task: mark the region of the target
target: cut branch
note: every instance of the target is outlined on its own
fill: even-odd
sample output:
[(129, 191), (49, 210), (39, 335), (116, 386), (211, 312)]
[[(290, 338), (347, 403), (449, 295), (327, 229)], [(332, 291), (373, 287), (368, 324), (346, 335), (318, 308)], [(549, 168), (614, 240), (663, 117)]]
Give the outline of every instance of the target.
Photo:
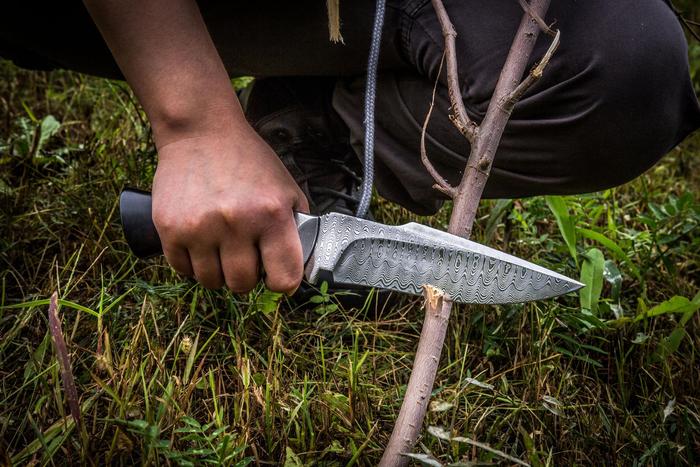
[[(445, 40), (445, 57), (447, 65), (448, 89), (454, 115), (450, 118), (472, 145), (466, 168), (459, 186), (449, 191), (453, 194), (454, 205), (448, 229), (450, 233), (469, 239), (480, 200), (487, 181), (497, 148), (516, 102), (541, 75), (559, 43), (559, 32), (554, 35), (554, 41), (545, 55), (521, 85), (521, 80), (529, 61), (549, 6), (550, 0), (532, 0), (524, 5), (525, 11), (499, 78), (484, 119), (479, 127), (467, 118), (458, 79), (455, 45), (456, 33), (441, 0), (431, 0), (440, 22)], [(447, 329), (452, 303), (449, 299), (426, 287), (426, 313), (412, 371), (401, 408), (390, 439), (379, 466), (406, 466), (409, 460), (404, 454), (412, 451), (420, 432), (429, 402)], [(444, 188), (433, 172), (424, 149), (424, 133), (421, 139), (421, 158), (437, 182), (436, 189)], [(432, 108), (431, 104), (424, 128), (424, 132)]]
[(506, 97), (504, 105), (508, 106), (507, 108), (512, 111), (514, 105), (518, 102), (531, 86), (540, 79), (547, 65), (559, 46), (560, 42), (560, 31), (557, 30), (553, 40), (544, 56), (517, 88)]

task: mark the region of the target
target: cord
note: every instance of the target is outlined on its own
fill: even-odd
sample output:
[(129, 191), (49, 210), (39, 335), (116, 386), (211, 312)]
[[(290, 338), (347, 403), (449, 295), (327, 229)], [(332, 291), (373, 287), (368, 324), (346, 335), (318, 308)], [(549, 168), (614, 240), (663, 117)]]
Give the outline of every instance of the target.
[(365, 117), (364, 122), (364, 176), (362, 184), (361, 195), (356, 213), (356, 217), (365, 218), (368, 212), (372, 193), (374, 174), (374, 142), (375, 120), (375, 105), (377, 72), (385, 8), (385, 0), (376, 0), (376, 10), (373, 28), (368, 62), (366, 84), (364, 108)]

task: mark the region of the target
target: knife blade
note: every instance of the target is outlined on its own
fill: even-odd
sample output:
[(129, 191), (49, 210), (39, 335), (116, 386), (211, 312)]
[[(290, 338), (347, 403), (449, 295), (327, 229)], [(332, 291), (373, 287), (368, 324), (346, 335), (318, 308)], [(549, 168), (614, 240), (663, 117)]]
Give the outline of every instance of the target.
[[(503, 304), (546, 299), (578, 290), (584, 284), (530, 262), (469, 240), (416, 223), (392, 226), (338, 213), (330, 213), (319, 216), (294, 213), (302, 246), (306, 280), (315, 285), (323, 281), (342, 286), (366, 286), (419, 295), (426, 284), (439, 288), (454, 301), (462, 303)], [(160, 253), (160, 242), (151, 218), (151, 198), (149, 193), (126, 188), (120, 198), (120, 210), (125, 236), (130, 247), (137, 256), (145, 257)]]

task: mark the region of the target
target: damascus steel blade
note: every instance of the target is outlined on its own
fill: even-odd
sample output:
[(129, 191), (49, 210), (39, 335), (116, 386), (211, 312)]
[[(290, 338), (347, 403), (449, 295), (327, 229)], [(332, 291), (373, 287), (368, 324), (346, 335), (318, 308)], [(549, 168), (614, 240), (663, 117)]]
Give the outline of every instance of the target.
[(312, 284), (328, 279), (339, 285), (358, 285), (389, 289), (417, 295), (422, 293), (422, 285), (428, 284), (442, 289), (453, 301), (465, 303), (480, 303), (485, 304), (514, 303), (545, 299), (572, 292), (582, 287), (581, 283), (529, 262), (471, 241), (415, 223), (398, 226), (389, 226), (337, 213), (320, 216), (316, 245), (306, 266), (306, 277)]

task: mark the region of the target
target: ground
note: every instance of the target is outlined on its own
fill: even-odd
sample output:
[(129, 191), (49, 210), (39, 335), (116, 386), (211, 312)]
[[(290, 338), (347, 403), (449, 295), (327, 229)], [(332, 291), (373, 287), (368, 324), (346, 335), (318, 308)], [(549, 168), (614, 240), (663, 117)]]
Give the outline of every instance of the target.
[[(323, 289), (307, 304), (294, 304), (261, 288), (246, 296), (207, 291), (173, 273), (162, 260), (141, 261), (131, 256), (121, 234), (116, 200), (123, 186), (150, 187), (156, 156), (144, 116), (125, 84), (64, 72), (27, 72), (0, 61), (0, 463), (29, 464), (200, 464), (375, 465), (389, 436), (405, 390), (422, 322), (421, 299), (403, 297), (381, 308), (371, 296), (360, 310), (337, 305), (337, 297)], [(429, 413), (417, 451), (459, 465), (513, 464), (512, 457), (533, 465), (697, 465), (700, 461), (700, 312), (700, 134), (694, 135), (641, 178), (622, 187), (591, 195), (482, 202), (474, 239), (588, 283), (588, 292), (525, 305), (458, 307), (452, 316)], [(79, 399), (67, 398), (48, 322), (48, 298), (55, 290), (60, 300), (59, 316)], [(415, 220), (444, 229), (450, 206), (434, 218), (420, 218), (377, 198), (372, 209), (379, 220), (392, 224)], [(80, 425), (69, 415), (71, 402), (79, 404)]]

